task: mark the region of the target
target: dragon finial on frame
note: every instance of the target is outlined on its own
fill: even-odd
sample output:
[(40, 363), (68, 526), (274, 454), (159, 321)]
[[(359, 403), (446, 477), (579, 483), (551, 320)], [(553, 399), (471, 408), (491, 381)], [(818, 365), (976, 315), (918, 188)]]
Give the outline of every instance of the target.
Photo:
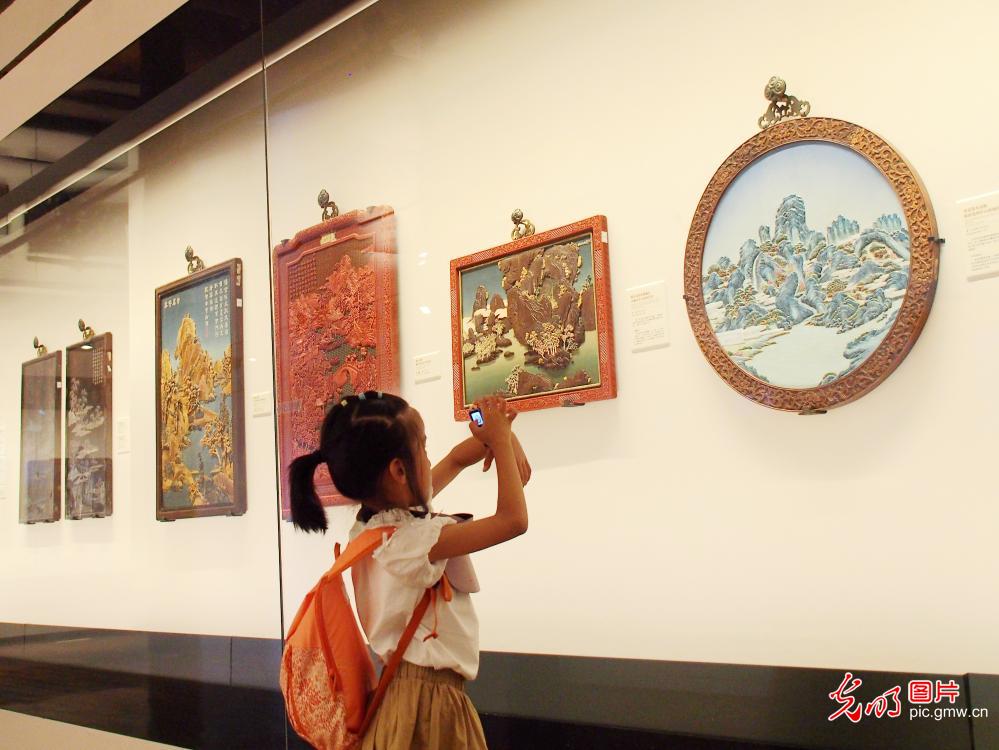
[(48, 351), (46, 346), (40, 343), (39, 339), (36, 335), (33, 340), (33, 346), (36, 352), (36, 355), (40, 357), (46, 354)]
[(78, 327), (83, 337), (83, 341), (87, 341), (91, 339), (95, 336), (95, 332), (93, 328), (86, 324), (83, 319), (78, 319)]
[(770, 104), (765, 114), (759, 118), (758, 123), (761, 130), (769, 127), (785, 119), (793, 117), (807, 117), (810, 111), (810, 103), (799, 99), (786, 93), (786, 81), (774, 75), (769, 81), (765, 88), (764, 93)]
[(205, 267), (202, 259), (195, 254), (193, 249), (191, 246), (187, 246), (185, 253), (185, 258), (188, 262), (187, 270), (188, 274), (192, 274), (203, 269)]
[(511, 214), (511, 219), (515, 226), (511, 233), (511, 239), (515, 240), (527, 236), (535, 234), (535, 227), (531, 221), (524, 218), (522, 209), (517, 209)]
[(322, 189), (318, 196), (318, 204), (323, 209), (322, 220), (326, 221), (339, 216), (339, 209), (336, 203), (332, 201), (326, 189)]

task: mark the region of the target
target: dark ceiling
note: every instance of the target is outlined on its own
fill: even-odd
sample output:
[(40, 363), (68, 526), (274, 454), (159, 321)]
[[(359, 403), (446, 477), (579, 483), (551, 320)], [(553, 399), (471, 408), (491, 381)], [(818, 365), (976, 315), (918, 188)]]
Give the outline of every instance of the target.
[[(0, 222), (18, 205), (30, 204), (75, 171), (99, 158), (102, 148), (106, 153), (130, 135), (134, 138), (159, 117), (160, 121), (247, 65), (259, 62), (262, 51), (286, 41), (351, 4), (346, 0), (191, 0), (61, 95), (0, 142)], [(97, 173), (59, 192), (32, 208), (24, 218), (27, 224), (69, 200), (123, 166), (113, 161)], [(54, 26), (60, 25), (90, 0), (82, 0)], [(0, 0), (0, 12), (10, 4)], [(40, 40), (52, 34), (51, 28)]]

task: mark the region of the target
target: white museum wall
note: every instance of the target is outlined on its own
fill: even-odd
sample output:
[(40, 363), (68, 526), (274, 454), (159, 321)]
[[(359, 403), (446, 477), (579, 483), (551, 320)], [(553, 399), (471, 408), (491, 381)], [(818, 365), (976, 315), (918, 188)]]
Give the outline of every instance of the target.
[[(433, 459), (467, 434), (451, 415), (448, 260), (505, 241), (517, 206), (543, 230), (598, 213), (608, 216), (619, 397), (582, 408), (526, 413), (515, 424), (535, 469), (528, 491), (532, 529), (514, 542), (477, 555), (483, 650), (943, 672), (999, 672), (999, 608), (992, 595), (999, 565), (990, 543), (999, 514), (989, 470), (993, 464), (998, 279), (967, 283), (955, 200), (995, 189), (999, 165), (992, 100), (981, 96), (985, 72), (996, 67), (991, 35), (999, 10), (983, 3), (930, 4), (670, 3), (382, 1), (270, 68), (269, 195), (264, 190), (264, 146), (258, 81), (251, 81), (142, 145), (134, 176), (108, 197), (79, 199), (27, 231), (32, 253), (55, 257), (55, 262), (29, 261), (23, 248), (0, 257), (0, 320), (17, 338), (3, 352), (0, 413), (6, 460), (0, 471), (0, 621), (274, 637), (279, 631), (273, 415), (251, 417), (251, 396), (272, 390), (267, 199), (274, 243), (317, 221), (316, 193), (324, 186), (343, 209), (383, 203), (395, 207), (398, 226), (403, 393), (425, 416)], [(764, 84), (774, 73), (786, 77), (791, 92), (811, 101), (813, 114), (856, 121), (891, 141), (918, 170), (934, 203), (945, 244), (936, 304), (913, 352), (880, 388), (856, 403), (812, 419), (772, 412), (742, 399), (711, 371), (689, 331), (681, 290), (685, 235), (700, 193), (721, 161), (756, 130)], [(183, 274), (187, 243), (209, 263), (244, 258), (248, 511), (244, 517), (155, 522), (153, 289)], [(53, 349), (75, 341), (78, 317), (115, 334), (115, 421), (128, 418), (129, 452), (115, 452), (115, 513), (110, 519), (27, 526), (16, 524), (20, 366), (36, 333)], [(669, 289), (670, 347), (640, 354), (628, 351), (626, 288), (660, 278)], [(331, 558), (332, 539), (303, 536), (281, 522), (285, 614), (289, 616)], [(471, 471), (440, 496), (438, 509), (490, 513), (496, 479)], [(442, 379), (414, 385), (412, 357), (439, 350)], [(333, 536), (345, 537), (349, 516), (335, 510)]]
[[(5, 348), (0, 387), (11, 396), (0, 402), (0, 420), (6, 439), (0, 545), (0, 621), (275, 638), (280, 632), (273, 417), (251, 417), (251, 394), (272, 391), (267, 225), (261, 80), (257, 76), (129, 153), (134, 172), (118, 186), (76, 200), (30, 227), (14, 251), (0, 257), (0, 318), (13, 336)], [(208, 266), (238, 256), (244, 260), (244, 317), (248, 511), (245, 515), (159, 522), (155, 519), (155, 288), (185, 275), (184, 249), (190, 243)], [(114, 333), (114, 512), (110, 518), (27, 525), (17, 524), (18, 499), (20, 362), (32, 356), (31, 339), (36, 333), (52, 352), (79, 339), (76, 322), (81, 316), (98, 331)]]
[[(955, 200), (999, 187), (995, 102), (980, 95), (997, 60), (991, 38), (999, 13), (991, 4), (736, 2), (468, 2), (384, 0), (268, 70), (270, 210), (275, 242), (319, 220), (314, 195), (325, 186), (343, 210), (384, 203), (395, 207), (398, 224), (403, 394), (422, 412), (434, 461), (468, 433), (451, 416), (448, 260), (507, 241), (510, 211), (519, 206), (541, 231), (601, 212), (608, 217), (619, 397), (582, 408), (526, 413), (515, 424), (535, 468), (527, 493), (532, 524), (527, 536), (475, 556), (483, 589), (476, 597), (484, 650), (828, 667), (953, 672), (999, 672), (999, 605), (993, 595), (999, 564), (992, 542), (999, 515), (991, 471), (994, 463), (999, 279), (967, 283)], [(855, 121), (887, 138), (918, 170), (933, 201), (945, 245), (935, 306), (917, 346), (884, 385), (858, 402), (811, 419), (770, 411), (741, 398), (712, 372), (690, 332), (681, 291), (686, 232), (702, 190), (725, 157), (757, 129), (765, 83), (775, 73), (787, 78), (790, 92), (811, 101), (813, 114)], [(626, 288), (662, 278), (669, 293), (670, 347), (640, 354), (629, 352)], [(281, 524), (285, 615), (289, 617), (330, 557), (331, 539), (304, 536)], [(439, 496), (437, 509), (489, 514), (494, 506), (495, 478), (472, 471)], [(434, 350), (441, 353), (441, 380), (414, 385), (412, 358)], [(344, 538), (351, 515), (333, 511), (335, 537)]]

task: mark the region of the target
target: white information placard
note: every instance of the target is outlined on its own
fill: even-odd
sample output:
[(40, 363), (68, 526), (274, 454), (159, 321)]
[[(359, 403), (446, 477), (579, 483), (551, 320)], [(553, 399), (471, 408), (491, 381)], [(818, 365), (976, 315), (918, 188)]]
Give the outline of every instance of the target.
[(120, 454), (130, 452), (130, 424), (127, 418), (117, 419), (115, 427), (116, 452)]
[(273, 401), (271, 392), (263, 392), (252, 394), (252, 413), (253, 417), (259, 417), (271, 415), (273, 411)]
[(669, 340), (667, 322), (666, 289), (664, 280), (650, 283), (626, 289), (629, 302), (631, 329), (631, 352), (641, 352), (668, 346)]
[(414, 358), (414, 379), (417, 384), (433, 381), (441, 378), (441, 371), (439, 361), (439, 351), (435, 351), (426, 354), (418, 355)]
[(968, 280), (975, 280), (999, 274), (999, 191), (958, 201), (958, 207), (960, 211), (968, 261)]

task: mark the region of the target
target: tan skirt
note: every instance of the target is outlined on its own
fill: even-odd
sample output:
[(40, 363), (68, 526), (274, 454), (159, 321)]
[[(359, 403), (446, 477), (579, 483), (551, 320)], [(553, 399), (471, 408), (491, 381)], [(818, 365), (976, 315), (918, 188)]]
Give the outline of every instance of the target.
[(486, 750), (487, 746), (478, 714), (464, 690), (464, 679), (457, 672), (418, 666), (403, 661), (388, 688), (385, 697), (360, 746), (361, 750)]

